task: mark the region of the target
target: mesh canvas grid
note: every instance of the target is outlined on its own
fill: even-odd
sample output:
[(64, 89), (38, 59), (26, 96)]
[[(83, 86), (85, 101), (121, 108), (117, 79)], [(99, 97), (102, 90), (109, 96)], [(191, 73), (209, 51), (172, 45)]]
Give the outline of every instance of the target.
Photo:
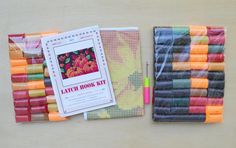
[(141, 62), (140, 49), (140, 45), (139, 30), (102, 30), (101, 33), (102, 40), (111, 77), (112, 81), (113, 88), (116, 96), (117, 105), (103, 109), (95, 110), (97, 111), (92, 111), (87, 113), (87, 120), (95, 119), (116, 118), (120, 118), (138, 116), (142, 116), (144, 113), (144, 106), (142, 94), (142, 75)]

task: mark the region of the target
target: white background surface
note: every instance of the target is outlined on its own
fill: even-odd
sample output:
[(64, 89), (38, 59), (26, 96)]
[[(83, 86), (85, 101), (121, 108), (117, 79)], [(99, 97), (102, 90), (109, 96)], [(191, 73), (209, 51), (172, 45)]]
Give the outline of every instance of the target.
[[(235, 95), (236, 85), (235, 55), (236, 51), (236, 1), (234, 0), (176, 0), (117, 0), (88, 0), (84, 1), (74, 0), (0, 0), (0, 70), (1, 74), (0, 81), (0, 148), (28, 148), (71, 147), (82, 148), (97, 147), (122, 148), (127, 147), (144, 148), (160, 148), (164, 147), (179, 148), (189, 147), (194, 148), (234, 148), (236, 145), (236, 99)], [(225, 104), (224, 122), (220, 124), (182, 123), (153, 123), (151, 119), (151, 111), (150, 106), (146, 107), (146, 116), (138, 118), (103, 120), (93, 121), (84, 121), (81, 115), (69, 121), (56, 123), (42, 123), (16, 124), (14, 118), (13, 103), (11, 93), (7, 39), (9, 33), (25, 33), (55, 30), (67, 31), (97, 24), (101, 27), (117, 27), (138, 26), (141, 32), (141, 39), (143, 58), (143, 64), (147, 58), (152, 60), (152, 27), (155, 25), (222, 25), (227, 27), (226, 63), (226, 75)]]

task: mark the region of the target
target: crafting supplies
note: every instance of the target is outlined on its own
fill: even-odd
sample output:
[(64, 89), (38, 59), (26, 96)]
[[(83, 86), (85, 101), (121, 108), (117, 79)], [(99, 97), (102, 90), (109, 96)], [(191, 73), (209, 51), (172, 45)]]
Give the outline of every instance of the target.
[(214, 122), (222, 122), (223, 118), (223, 102), (225, 81), (224, 80), (225, 76), (224, 69), (224, 55), (225, 31), (223, 27), (197, 26), (190, 26), (188, 27), (154, 27), (154, 81), (153, 104), (153, 120), (163, 122), (174, 122), (181, 121), (186, 122), (188, 121), (209, 123)]
[(131, 117), (144, 115), (144, 110), (143, 87), (143, 79), (141, 63), (140, 43), (139, 30), (136, 28), (111, 28), (107, 29), (101, 29), (101, 36), (104, 48), (111, 77), (113, 87), (117, 103), (118, 104), (114, 106), (85, 113), (85, 119), (91, 120), (94, 119), (119, 118)]
[(100, 35), (100, 30), (98, 26), (93, 26), (61, 33), (56, 35), (42, 38), (42, 43), (43, 51), (46, 61), (49, 73), (57, 102), (58, 108), (60, 115), (64, 117), (78, 114), (106, 107), (115, 105), (116, 103), (114, 92), (112, 87), (108, 65), (106, 61), (106, 57), (103, 49), (102, 42)]
[(148, 76), (148, 65), (149, 65), (147, 61), (146, 66), (146, 77), (144, 79), (144, 102), (145, 104), (149, 104), (150, 102), (150, 78)]
[(48, 74), (47, 69), (44, 63), (45, 60), (42, 53), (41, 42), (41, 38), (45, 35), (55, 34), (53, 33), (38, 33), (34, 34), (14, 34), (8, 36), (9, 42), (9, 47), (11, 70), (11, 78), (12, 84), (15, 115), (16, 122), (21, 122), (42, 121), (46, 120), (53, 121), (59, 121), (66, 120), (66, 118), (61, 117), (58, 113), (57, 105), (51, 85), (51, 82)]

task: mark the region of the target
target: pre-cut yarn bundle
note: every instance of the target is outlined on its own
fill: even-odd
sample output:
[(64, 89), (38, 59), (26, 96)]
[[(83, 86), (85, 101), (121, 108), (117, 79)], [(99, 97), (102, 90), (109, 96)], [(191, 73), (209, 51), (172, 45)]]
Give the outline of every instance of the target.
[(153, 105), (153, 120), (163, 122), (191, 121), (196, 122), (203, 122), (207, 123), (222, 122), (224, 89), (225, 82), (224, 81), (225, 74), (224, 73), (224, 55), (225, 31), (223, 27), (197, 26), (191, 26), (187, 27), (154, 27), (154, 80)]
[(44, 121), (45, 120), (54, 121), (58, 121), (65, 120), (65, 118), (59, 116), (58, 110), (47, 68), (45, 62), (42, 50), (41, 43), (41, 37), (46, 36), (53, 33), (38, 33), (36, 34), (13, 34), (8, 36), (9, 45), (9, 49), (11, 69), (11, 75), (13, 94), (14, 102), (15, 116), (16, 122)]

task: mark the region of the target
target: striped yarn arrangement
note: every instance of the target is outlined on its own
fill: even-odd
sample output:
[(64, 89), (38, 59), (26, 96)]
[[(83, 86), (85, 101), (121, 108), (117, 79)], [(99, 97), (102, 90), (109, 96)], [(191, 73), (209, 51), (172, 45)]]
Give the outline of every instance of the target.
[(223, 103), (225, 79), (224, 68), (224, 55), (225, 31), (223, 27), (197, 26), (190, 26), (188, 27), (154, 27), (154, 79), (153, 104), (153, 120), (161, 122), (202, 122), (209, 123), (222, 122), (223, 118)]
[(58, 110), (54, 94), (45, 61), (42, 50), (41, 43), (41, 37), (55, 33), (37, 33), (35, 34), (13, 34), (8, 36), (9, 48), (10, 61), (11, 69), (11, 77), (14, 102), (15, 118), (16, 122), (46, 121), (62, 121), (67, 119), (59, 116)]

